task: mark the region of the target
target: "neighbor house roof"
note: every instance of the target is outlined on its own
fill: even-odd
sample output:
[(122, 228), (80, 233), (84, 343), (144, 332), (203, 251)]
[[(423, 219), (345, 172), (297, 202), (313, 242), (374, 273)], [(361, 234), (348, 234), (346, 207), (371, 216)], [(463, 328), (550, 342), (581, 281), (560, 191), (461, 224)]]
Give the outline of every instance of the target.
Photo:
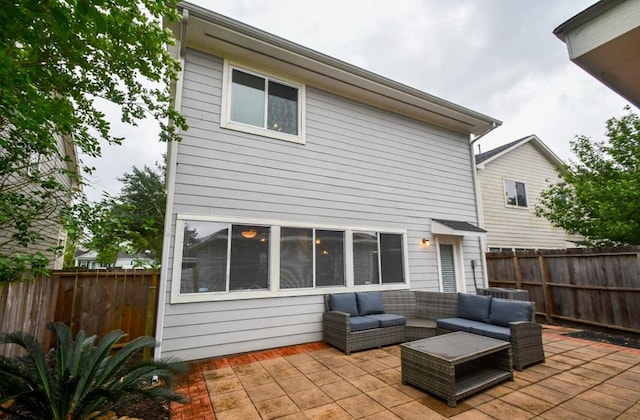
[(284, 75), (291, 75), (312, 86), (457, 132), (475, 136), (484, 134), (503, 123), (498, 120), (347, 63), (195, 5), (183, 1), (178, 7), (183, 16), (182, 22), (171, 23), (170, 28), (179, 42), (175, 52), (183, 56), (187, 45), (191, 48), (262, 67)]
[(485, 165), (509, 152), (518, 148), (525, 144), (530, 143), (555, 166), (559, 169), (563, 167), (564, 162), (535, 135), (533, 134), (514, 141), (482, 153), (475, 155), (477, 169), (483, 169)]

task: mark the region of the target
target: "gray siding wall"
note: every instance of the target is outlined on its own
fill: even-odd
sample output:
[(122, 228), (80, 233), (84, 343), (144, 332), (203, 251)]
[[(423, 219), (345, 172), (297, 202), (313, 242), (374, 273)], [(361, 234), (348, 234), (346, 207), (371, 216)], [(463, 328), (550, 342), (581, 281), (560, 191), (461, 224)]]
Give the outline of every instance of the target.
[[(412, 288), (439, 290), (435, 247), (422, 248), (419, 239), (430, 236), (430, 218), (444, 218), (476, 222), (467, 137), (440, 129), (306, 86), (306, 144), (302, 145), (220, 128), (223, 60), (194, 50), (188, 50), (185, 64), (182, 111), (188, 119), (189, 128), (178, 148), (172, 239), (175, 237), (175, 213), (269, 219), (344, 226), (379, 226), (380, 230), (402, 228), (408, 231), (409, 272)], [(174, 243), (164, 263), (169, 269), (161, 357), (176, 356), (186, 359), (196, 359), (293, 344), (321, 340), (321, 315), (324, 310), (322, 296), (286, 297), (228, 301), (170, 304)], [(465, 259), (480, 259), (480, 248), (477, 239), (464, 240), (463, 246)], [(471, 272), (469, 267), (465, 277), (471, 282)]]
[[(42, 253), (49, 260), (48, 269), (63, 269), (64, 254), (50, 251), (58, 246), (66, 246), (67, 233), (60, 221), (59, 213), (62, 209), (70, 206), (72, 202), (72, 196), (64, 194), (57, 194), (56, 196), (48, 199), (50, 204), (48, 212), (39, 215), (33, 224), (33, 230), (38, 232), (43, 238), (36, 243), (31, 244), (26, 248), (13, 241), (2, 247), (1, 252), (7, 256), (15, 253), (28, 254)], [(63, 168), (67, 170), (71, 169), (69, 163), (58, 156), (54, 156), (43, 158), (37, 165), (43, 179), (52, 176), (65, 187), (72, 187), (72, 179), (59, 171)], [(4, 180), (8, 185), (33, 195), (40, 191), (32, 184), (26, 183), (13, 174), (9, 179)], [(56, 135), (57, 147), (62, 156), (65, 156), (65, 145), (62, 137)], [(13, 232), (11, 228), (0, 232), (0, 242), (10, 237)]]
[[(559, 181), (558, 175), (552, 163), (547, 160), (532, 143), (527, 143), (488, 163), (485, 168), (478, 171), (478, 175), (483, 204), (484, 226), (487, 231), (487, 247), (537, 248), (565, 248), (574, 246), (570, 241), (573, 237), (569, 236), (563, 230), (554, 228), (546, 219), (535, 217), (535, 207), (539, 201), (540, 193), (550, 185)], [(526, 186), (528, 208), (516, 208), (505, 205), (504, 178), (515, 181), (524, 182)]]

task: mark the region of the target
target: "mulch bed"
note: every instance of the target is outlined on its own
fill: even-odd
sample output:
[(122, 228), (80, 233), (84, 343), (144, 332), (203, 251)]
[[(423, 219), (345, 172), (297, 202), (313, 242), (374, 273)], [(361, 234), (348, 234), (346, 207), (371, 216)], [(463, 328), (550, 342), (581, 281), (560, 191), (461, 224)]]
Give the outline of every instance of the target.
[(169, 420), (171, 417), (170, 403), (166, 401), (151, 401), (146, 400), (137, 402), (117, 411), (118, 418), (126, 416), (132, 418), (146, 420)]
[(596, 330), (582, 330), (580, 331), (564, 334), (567, 336), (584, 339), (597, 342), (603, 342), (630, 348), (640, 349), (640, 335), (628, 333)]

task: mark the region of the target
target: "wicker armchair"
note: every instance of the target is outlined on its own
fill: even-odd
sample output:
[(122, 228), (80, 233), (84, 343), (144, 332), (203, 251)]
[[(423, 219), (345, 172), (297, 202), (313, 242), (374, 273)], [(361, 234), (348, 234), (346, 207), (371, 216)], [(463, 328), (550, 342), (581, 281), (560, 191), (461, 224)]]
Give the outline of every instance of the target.
[(327, 343), (341, 350), (348, 355), (353, 351), (382, 347), (388, 345), (401, 343), (405, 341), (404, 326), (395, 326), (357, 331), (351, 332), (350, 317), (348, 313), (328, 310), (328, 295), (325, 295), (325, 304), (326, 310), (323, 315), (323, 340)]

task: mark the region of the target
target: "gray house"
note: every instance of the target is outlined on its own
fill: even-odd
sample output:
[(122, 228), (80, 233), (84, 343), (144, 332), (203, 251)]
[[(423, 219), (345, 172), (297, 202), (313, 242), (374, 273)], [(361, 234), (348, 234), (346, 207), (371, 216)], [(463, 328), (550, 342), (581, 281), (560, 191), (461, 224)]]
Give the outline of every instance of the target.
[(158, 319), (156, 357), (174, 356), (191, 360), (322, 340), (323, 294), (356, 290), (414, 289), (474, 291), (485, 284), (482, 268), (470, 262), (482, 261), (484, 248), (474, 167), (473, 142), (501, 122), (191, 4), (181, 3), (182, 21), (170, 27), (178, 41), (172, 52), (183, 62), (183, 72), (173, 88), (175, 106), (187, 117), (189, 126), (181, 143), (169, 144), (167, 163), (168, 194)]

